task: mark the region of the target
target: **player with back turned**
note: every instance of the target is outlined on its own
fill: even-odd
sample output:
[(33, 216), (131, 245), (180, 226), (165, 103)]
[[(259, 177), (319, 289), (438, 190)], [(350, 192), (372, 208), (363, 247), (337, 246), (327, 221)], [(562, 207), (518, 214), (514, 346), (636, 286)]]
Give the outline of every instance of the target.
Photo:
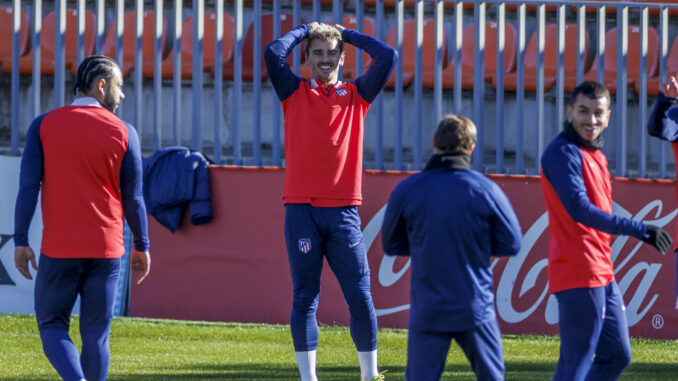
[(542, 189), (549, 219), (548, 272), (549, 290), (557, 298), (561, 341), (559, 359), (553, 380), (559, 381), (617, 380), (631, 360), (631, 352), (628, 327), (623, 299), (615, 278), (611, 255), (611, 234), (633, 236), (653, 246), (663, 253), (671, 247), (671, 237), (663, 230), (654, 226), (612, 214), (612, 192), (607, 160), (601, 150), (604, 142), (602, 134), (609, 122), (610, 110), (610, 93), (604, 86), (595, 82), (584, 82), (575, 88), (567, 108), (567, 120), (562, 131), (548, 146), (541, 157), (542, 175)]
[[(300, 374), (303, 381), (316, 381), (316, 351), (318, 340), (316, 313), (320, 291), (321, 272), (325, 257), (340, 284), (351, 315), (350, 332), (357, 349), (362, 381), (379, 377), (377, 366), (377, 322), (370, 289), (370, 275), (357, 207), (363, 202), (361, 189), (364, 118), (372, 102), (387, 82), (397, 57), (395, 50), (375, 39), (339, 25), (333, 26), (315, 23), (296, 27), (267, 46), (264, 53), (268, 74), (282, 104), (284, 115), (286, 167), (283, 200), (285, 207), (285, 237), (294, 290), (290, 325)], [(375, 62), (365, 74), (348, 83), (339, 81), (338, 72), (344, 61), (344, 42), (366, 51)], [(292, 72), (286, 60), (293, 48), (306, 39), (305, 52), (313, 79), (303, 80)]]
[(496, 318), (490, 261), (490, 256), (512, 256), (519, 253), (522, 235), (517, 217), (507, 197), (497, 185), (485, 176), (471, 169), (471, 154), (475, 146), (477, 133), (475, 125), (468, 118), (450, 114), (442, 118), (433, 139), (434, 156), (430, 159), (424, 170), (400, 182), (391, 194), (384, 217), (382, 232), (383, 251), (389, 255), (411, 256), (412, 270), (406, 377), (408, 381), (440, 381), (452, 338), (457, 342), (468, 359), (478, 380), (503, 380), (505, 371), (500, 329)]
[[(29, 127), (21, 163), (20, 184), (15, 211), (15, 261), (17, 269), (25, 278), (32, 279), (28, 263), (37, 271), (34, 294), (36, 318), (45, 355), (62, 378), (67, 381), (103, 381), (107, 377), (110, 355), (108, 338), (120, 276), (121, 258), (125, 253), (123, 237), (124, 216), (134, 236), (134, 248), (131, 258), (132, 269), (139, 275), (139, 284), (150, 270), (149, 242), (147, 232), (147, 219), (142, 190), (141, 150), (136, 130), (113, 114), (123, 98), (121, 70), (113, 59), (103, 56), (90, 56), (83, 60), (77, 71), (75, 89), (77, 97), (71, 105), (58, 108), (36, 118)], [(41, 196), (43, 228), (38, 269), (34, 252), (28, 245), (28, 229), (36, 207), (39, 192)], [(71, 311), (80, 295), (80, 333), (82, 345), (80, 354), (68, 334)]]

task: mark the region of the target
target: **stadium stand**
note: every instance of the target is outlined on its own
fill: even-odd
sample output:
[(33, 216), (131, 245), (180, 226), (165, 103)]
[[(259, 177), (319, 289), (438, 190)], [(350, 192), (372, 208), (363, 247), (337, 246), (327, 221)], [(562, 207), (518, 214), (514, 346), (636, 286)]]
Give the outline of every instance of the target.
[[(13, 21), (13, 10), (11, 6), (0, 7), (0, 41), (4, 41), (0, 46), (0, 66), (4, 60), (11, 61), (12, 55)], [(19, 48), (18, 55), (23, 56), (27, 54), (30, 48), (30, 23), (28, 13), (22, 8), (20, 18), (19, 43)]]
[[(671, 75), (678, 75), (678, 37), (674, 38), (669, 50), (666, 63), (666, 68), (667, 78)], [(647, 95), (657, 95), (660, 83), (659, 70), (657, 70), (656, 75), (651, 77), (647, 77)], [(634, 88), (637, 94), (641, 94), (640, 87), (640, 81), (635, 81)]]
[[(356, 64), (356, 48), (349, 44), (345, 44), (345, 54), (344, 63), (342, 71), (344, 79), (351, 80), (355, 78)], [(368, 17), (364, 17), (363, 22), (363, 28), (362, 33), (371, 36), (375, 36), (375, 28), (374, 21)], [(355, 16), (344, 16), (342, 24), (345, 27), (351, 29), (357, 29), (357, 21)], [(302, 65), (300, 71), (300, 76), (307, 79), (311, 79), (311, 73), (310, 66), (306, 65)], [(363, 52), (363, 70), (366, 70), (370, 58), (368, 54)], [(333, 19), (331, 18), (324, 22), (330, 25), (334, 24)]]
[[(242, 79), (246, 81), (252, 81), (254, 77), (254, 64), (253, 60), (254, 44), (254, 23), (251, 23), (247, 30), (242, 47)], [(265, 81), (268, 77), (263, 56), (263, 49), (274, 39), (273, 22), (274, 13), (267, 13), (262, 15), (261, 24), (261, 80)], [(280, 13), (281, 35), (297, 26), (294, 24), (293, 15), (289, 13)], [(231, 80), (234, 78), (234, 68), (232, 60), (231, 62), (225, 62), (223, 66), (223, 78)], [(292, 66), (293, 55), (288, 56), (288, 63)], [(302, 50), (301, 61), (304, 62), (303, 48)], [(212, 67), (210, 71), (214, 76), (214, 68)], [(306, 22), (302, 19), (301, 24)]]
[[(136, 34), (136, 12), (132, 10), (125, 12), (124, 19), (124, 25), (122, 42), (123, 58), (122, 72), (123, 76), (127, 76), (134, 67), (135, 46)], [(153, 66), (153, 58), (155, 54), (155, 12), (151, 10), (146, 10), (143, 15), (142, 56), (142, 64), (145, 71), (147, 65)], [(102, 49), (103, 54), (110, 57), (116, 57), (116, 26), (117, 20), (113, 18), (113, 21), (109, 24)], [(163, 32), (161, 36), (162, 46), (161, 57), (165, 57), (167, 54), (168, 27), (166, 18), (163, 16)], [(77, 68), (73, 67), (74, 74)]]
[[(462, 75), (462, 89), (473, 89), (474, 56), (474, 45), (475, 41), (474, 30), (474, 24), (469, 24), (464, 29), (463, 33), (461, 69)], [(485, 47), (484, 78), (486, 82), (490, 82), (496, 73), (497, 61), (496, 63), (497, 47), (497, 30), (498, 26), (495, 21), (487, 21), (485, 32), (486, 43)], [(506, 21), (505, 28), (504, 73), (509, 73), (513, 71), (515, 67), (516, 55), (516, 31), (514, 26)], [(443, 89), (450, 89), (454, 88), (454, 56), (443, 71), (442, 86)], [(423, 74), (423, 85), (429, 88), (433, 88), (435, 83), (434, 73), (432, 71)]]
[[(194, 36), (193, 31), (194, 25), (193, 16), (189, 16), (182, 22), (181, 55), (181, 78), (188, 79), (192, 77), (193, 70)], [(205, 12), (204, 19), (203, 56), (203, 71), (208, 72), (213, 70), (215, 57), (215, 37), (216, 13), (212, 12)], [(233, 28), (234, 22), (232, 16), (228, 13), (224, 13), (222, 48), (222, 58), (224, 63), (232, 62), (233, 56)], [(171, 51), (169, 55), (162, 61), (162, 78), (172, 78), (174, 70), (174, 56), (175, 52)], [(144, 62), (143, 69), (143, 75), (146, 77), (153, 77), (154, 73), (153, 60), (149, 62)]]
[[(405, 88), (414, 80), (416, 55), (416, 19), (408, 19), (404, 20), (403, 29), (402, 56), (398, 58), (403, 62), (402, 86)], [(435, 65), (435, 60), (431, 59), (427, 59), (427, 57), (434, 57), (436, 48), (435, 43), (435, 19), (425, 19), (423, 27), (424, 35), (422, 49), (422, 73), (433, 72)], [(446, 28), (443, 28), (442, 57), (443, 63), (446, 63), (448, 59), (448, 38)], [(390, 29), (385, 43), (396, 48), (396, 30), (395, 26)], [(396, 70), (394, 70), (385, 87), (391, 88), (395, 87), (395, 82)]]
[[(612, 94), (616, 93), (617, 87), (617, 28), (610, 29), (606, 34), (605, 39), (604, 66), (604, 82)], [(639, 25), (630, 25), (628, 29), (627, 75), (627, 87), (633, 87), (640, 74), (640, 49), (641, 33)], [(648, 78), (656, 75), (658, 67), (658, 35), (656, 29), (648, 27), (647, 70), (647, 74)], [(597, 81), (597, 55), (589, 70), (583, 79), (590, 81)], [(565, 81), (565, 91), (571, 92), (577, 84), (573, 81)]]
[[(656, 3), (663, 4), (671, 4), (675, 5), (677, 4), (676, 0), (630, 0), (632, 1), (641, 3), (658, 4)], [(649, 8), (649, 14), (652, 15), (658, 15), (660, 10), (660, 8), (656, 8), (652, 7), (654, 8)], [(669, 15), (678, 15), (678, 8), (670, 8), (668, 12)]]
[[(548, 24), (545, 28), (544, 71), (544, 91), (548, 91), (556, 84), (558, 44), (556, 42), (558, 39), (558, 28), (557, 24)], [(577, 65), (577, 28), (576, 24), (567, 24), (565, 27), (565, 45), (563, 57), (564, 81), (576, 81)], [(523, 80), (525, 92), (535, 92), (537, 88), (537, 74), (538, 34), (536, 30), (531, 36), (525, 51), (524, 62), (524, 73)], [(504, 80), (504, 90), (515, 91), (517, 88), (517, 72), (505, 73)], [(585, 34), (584, 58), (585, 66), (584, 71), (586, 71), (586, 64), (589, 60), (590, 38), (587, 30)], [(496, 90), (497, 84), (497, 80), (496, 75), (492, 77), (492, 85)]]
[[(55, 34), (56, 14), (52, 11), (43, 20), (42, 25), (41, 48), (41, 75), (54, 75), (55, 51)], [(75, 63), (77, 55), (77, 21), (78, 13), (76, 9), (68, 8), (66, 14), (65, 47), (65, 68), (70, 69)], [(84, 55), (85, 57), (94, 53), (95, 45), (95, 26), (96, 22), (94, 12), (87, 10), (85, 17), (85, 29), (83, 39)], [(33, 70), (33, 54), (31, 49), (29, 53), (19, 59), (19, 70), (21, 74), (30, 74)], [(12, 71), (11, 60), (3, 60), (2, 67), (5, 72)]]

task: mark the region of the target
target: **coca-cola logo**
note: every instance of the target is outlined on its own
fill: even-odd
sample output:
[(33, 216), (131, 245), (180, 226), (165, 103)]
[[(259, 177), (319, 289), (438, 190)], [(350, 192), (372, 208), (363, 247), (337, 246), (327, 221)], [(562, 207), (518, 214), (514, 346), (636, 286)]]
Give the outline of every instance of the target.
[[(546, 250), (548, 219), (547, 212), (542, 212), (523, 234), (521, 251), (515, 256), (507, 259), (494, 258), (490, 264), (495, 272), (496, 296), (496, 307), (500, 320), (509, 324), (519, 324), (539, 322), (551, 326), (558, 323), (558, 312), (556, 298), (548, 293), (548, 284), (546, 276), (547, 258)], [(666, 259), (655, 249), (634, 238), (626, 236), (617, 236), (611, 246), (616, 278), (627, 305), (626, 310), (629, 326), (637, 325), (651, 310), (657, 301), (660, 292), (673, 293), (672, 289), (663, 289), (655, 284), (659, 273)], [(662, 227), (666, 226), (675, 219), (678, 208), (664, 213), (663, 200), (651, 200), (634, 215), (617, 203), (613, 203), (613, 214)], [(388, 288), (395, 287), (407, 273), (410, 267), (409, 257), (404, 265), (396, 266), (396, 256), (381, 255), (376, 278), (379, 287)], [(372, 218), (362, 231), (368, 251), (380, 232), (386, 207), (384, 205)], [(381, 300), (377, 309), (377, 316), (385, 316), (409, 309), (409, 302), (401, 297), (398, 301), (391, 297), (386, 301)], [(656, 329), (661, 329), (664, 325), (664, 318), (659, 314), (649, 315), (650, 325)]]

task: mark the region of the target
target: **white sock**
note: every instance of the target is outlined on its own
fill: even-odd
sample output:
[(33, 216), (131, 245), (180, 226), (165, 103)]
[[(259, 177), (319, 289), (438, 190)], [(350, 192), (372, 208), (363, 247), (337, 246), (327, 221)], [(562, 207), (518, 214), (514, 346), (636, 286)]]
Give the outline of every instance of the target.
[(363, 381), (368, 381), (375, 377), (379, 375), (377, 364), (377, 350), (373, 350), (375, 351), (363, 352), (358, 351), (358, 356), (361, 372), (361, 377)]
[(316, 350), (311, 351), (307, 351), (295, 352), (296, 357), (299, 371), (301, 377), (301, 381), (317, 381), (316, 370)]

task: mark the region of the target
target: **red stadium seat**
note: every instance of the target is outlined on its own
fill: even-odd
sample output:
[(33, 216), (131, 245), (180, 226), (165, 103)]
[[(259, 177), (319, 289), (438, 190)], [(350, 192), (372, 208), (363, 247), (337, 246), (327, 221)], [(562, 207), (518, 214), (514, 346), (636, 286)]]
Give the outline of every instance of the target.
[[(253, 62), (254, 42), (254, 23), (250, 23), (245, 36), (242, 48), (242, 64), (241, 69), (242, 79), (246, 81), (252, 81), (254, 77), (254, 66)], [(268, 13), (261, 16), (261, 79), (264, 82), (268, 77), (262, 50), (274, 39), (273, 22), (274, 14)], [(293, 14), (283, 13), (280, 16), (281, 31), (280, 35), (285, 34), (296, 26), (294, 23)], [(232, 60), (231, 62), (225, 62), (223, 68), (223, 78), (230, 80), (234, 78), (234, 68)], [(288, 63), (292, 64), (293, 56), (291, 53), (288, 58)], [(214, 76), (214, 67), (210, 70)], [(304, 58), (302, 48), (302, 64)], [(301, 24), (306, 22), (302, 19)]]
[[(403, 53), (399, 60), (403, 62), (402, 86), (407, 87), (414, 80), (415, 72), (416, 48), (416, 20), (412, 19), (408, 19), (404, 21), (403, 30)], [(435, 60), (429, 59), (435, 56), (435, 19), (425, 19), (423, 27), (424, 35), (422, 49), (422, 73), (425, 79), (426, 73), (433, 72), (435, 65)], [(447, 63), (448, 51), (447, 30), (443, 28), (442, 56), (443, 64)], [(396, 30), (394, 25), (390, 31), (387, 38), (386, 43), (392, 47), (396, 48)], [(395, 87), (395, 82), (396, 70), (394, 69), (392, 74), (385, 87)]]
[[(345, 55), (343, 69), (343, 77), (350, 80), (355, 78), (356, 52), (356, 48), (349, 44), (345, 44)], [(375, 36), (375, 28), (374, 21), (368, 17), (363, 17), (363, 29), (362, 33), (371, 36)], [(357, 29), (357, 21), (355, 16), (344, 16), (342, 25), (347, 28), (352, 29)], [(307, 79), (311, 79), (311, 70), (309, 65), (302, 65), (300, 71), (300, 76)], [(363, 52), (363, 67), (366, 68), (370, 58), (368, 54)], [(326, 21), (327, 24), (331, 25), (335, 24), (331, 18)]]
[[(612, 14), (617, 12), (617, 7), (608, 5), (606, 5), (606, 8), (605, 13), (608, 14)], [(598, 7), (595, 5), (589, 5), (591, 6), (586, 6), (586, 13), (597, 13)], [(601, 0), (595, 2), (604, 3), (616, 3), (619, 1), (613, 0)], [(579, 6), (572, 6), (571, 9), (575, 12), (577, 11), (578, 7)], [(593, 1), (595, 0), (590, 0)]]
[[(383, 3), (384, 7), (395, 8), (396, 4), (396, 0), (384, 0)], [(376, 0), (365, 0), (363, 5), (370, 7), (374, 7), (378, 4)], [(404, 3), (404, 7), (409, 8), (414, 8), (416, 2), (412, 0), (405, 0)], [(463, 3), (464, 9), (471, 9), (474, 7), (474, 3), (471, 1), (467, 1)], [(444, 2), (444, 8), (455, 8), (455, 3), (453, 2)]]
[[(193, 29), (194, 27), (193, 16), (189, 16), (184, 21), (182, 25), (181, 52), (181, 78), (188, 79), (192, 77), (193, 69), (193, 54), (195, 50), (193, 43)], [(205, 12), (204, 19), (203, 50), (203, 71), (207, 72), (213, 70), (215, 57), (215, 36), (216, 14), (213, 12)], [(224, 63), (231, 62), (233, 57), (233, 28), (234, 22), (232, 16), (224, 12), (222, 48), (222, 59)], [(162, 78), (172, 78), (174, 70), (174, 51), (171, 51), (169, 55), (162, 61)], [(146, 77), (153, 77), (154, 73), (154, 66), (152, 61), (144, 63), (143, 74)]]
[[(558, 28), (557, 24), (548, 24), (545, 29), (544, 72), (544, 91), (548, 91), (556, 84), (557, 64), (557, 54)], [(565, 34), (564, 65), (563, 65), (565, 81), (576, 80), (577, 64), (577, 28), (576, 24), (567, 24), (565, 27)], [(524, 90), (530, 92), (535, 92), (537, 88), (537, 30), (532, 35), (525, 50), (524, 63)], [(517, 88), (517, 72), (511, 72), (504, 75), (504, 90), (515, 91)], [(588, 62), (588, 54), (590, 41), (588, 31), (585, 35), (584, 58), (585, 66)], [(495, 89), (497, 85), (497, 79), (494, 75), (492, 79), (492, 84)]]
[[(46, 75), (54, 75), (55, 48), (55, 32), (56, 16), (54, 12), (50, 12), (44, 19), (42, 24), (41, 47), (41, 74)], [(66, 13), (65, 50), (65, 68), (68, 69), (75, 65), (76, 67), (77, 47), (77, 22), (78, 14), (76, 9), (68, 9)], [(87, 10), (85, 17), (85, 27), (83, 43), (84, 51), (84, 58), (94, 53), (95, 45), (95, 28), (96, 20), (93, 12)], [(32, 73), (33, 67), (33, 55), (31, 50), (28, 54), (20, 58), (19, 63), (19, 71), (23, 74), (28, 74)], [(7, 72), (11, 71), (11, 60), (3, 60), (3, 71)]]
[[(122, 40), (123, 58), (122, 72), (123, 76), (127, 76), (134, 67), (135, 46), (136, 34), (136, 10), (126, 11), (124, 17), (124, 23)], [(152, 10), (146, 10), (143, 15), (142, 56), (142, 64), (145, 71), (147, 65), (153, 66), (153, 58), (155, 55), (155, 12)], [(102, 53), (107, 56), (114, 58), (116, 57), (116, 25), (117, 21), (115, 18), (109, 25), (102, 49)], [(161, 58), (167, 55), (167, 47), (168, 31), (167, 20), (163, 16), (163, 32), (161, 36), (162, 46)]]
[[(675, 5), (677, 4), (676, 0), (630, 0), (632, 1), (642, 3), (650, 3), (671, 4)], [(652, 15), (658, 15), (659, 13), (659, 8), (649, 8), (649, 14)], [(678, 8), (671, 8), (673, 9), (669, 9), (668, 14), (671, 15), (678, 15)]]
[[(673, 41), (669, 50), (666, 65), (667, 78), (671, 75), (678, 76), (678, 36)], [(658, 92), (660, 83), (659, 72), (658, 68), (656, 75), (652, 77), (647, 77), (647, 95), (656, 95)], [(637, 80), (634, 87), (637, 94), (640, 94), (640, 82), (641, 81)]]
[[(474, 32), (474, 24), (470, 24), (463, 30), (463, 37), (461, 58), (462, 86), (463, 89), (472, 89), (474, 84), (473, 72), (474, 70), (474, 45), (475, 41)], [(485, 35), (486, 41), (484, 61), (484, 78), (486, 82), (490, 82), (496, 73), (496, 66), (497, 42), (496, 38), (498, 25), (495, 21), (488, 21), (486, 24)], [(516, 58), (516, 31), (514, 26), (507, 22), (505, 28), (504, 72), (509, 73), (514, 70)], [(453, 58), (443, 71), (442, 87), (445, 89), (450, 89), (454, 88), (454, 60)], [(433, 88), (435, 83), (434, 72), (429, 72), (424, 74), (423, 81), (424, 87)]]
[[(13, 22), (13, 8), (10, 6), (0, 7), (0, 41), (4, 41), (0, 46), (0, 65), (5, 60), (11, 61), (12, 57)], [(30, 24), (28, 13), (23, 9), (21, 8), (19, 38), (19, 45), (18, 56), (23, 56), (28, 53), (30, 46)]]
[[(616, 79), (617, 71), (617, 28), (612, 28), (606, 34), (605, 40), (604, 67), (604, 83), (612, 93), (616, 93), (617, 85)], [(627, 86), (634, 87), (636, 81), (640, 74), (640, 27), (636, 25), (628, 27), (627, 79)], [(649, 26), (648, 31), (647, 70), (647, 76), (651, 77), (656, 75), (658, 66), (658, 36), (657, 31), (653, 28)], [(589, 70), (585, 75), (584, 80), (589, 81), (597, 81), (597, 55)], [(573, 81), (565, 81), (565, 91), (571, 92), (577, 84)]]

